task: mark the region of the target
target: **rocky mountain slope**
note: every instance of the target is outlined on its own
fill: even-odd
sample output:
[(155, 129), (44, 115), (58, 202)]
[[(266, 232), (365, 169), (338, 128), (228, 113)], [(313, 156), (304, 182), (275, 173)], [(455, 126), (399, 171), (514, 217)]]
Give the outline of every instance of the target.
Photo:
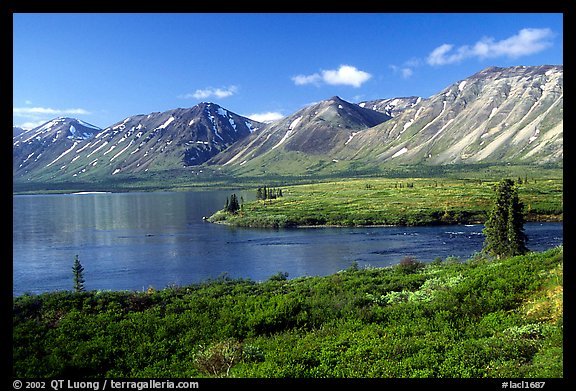
[(24, 132), (26, 130), (20, 127), (13, 126), (13, 137), (14, 137)]
[(406, 110), (415, 106), (421, 102), (423, 98), (415, 96), (410, 97), (403, 97), (397, 98), (381, 99), (369, 101), (360, 102), (358, 105), (361, 107), (381, 112), (386, 114), (391, 117), (394, 117)]
[(256, 160), (258, 165), (278, 165), (296, 155), (309, 156), (313, 159), (332, 155), (342, 148), (358, 133), (390, 119), (390, 115), (365, 108), (345, 101), (336, 96), (324, 101), (310, 105), (283, 119), (264, 126), (260, 131), (256, 132), (210, 160), (208, 164), (233, 165), (243, 166), (247, 161)]
[(66, 160), (66, 155), (68, 155), (78, 146), (94, 138), (102, 129), (88, 123), (73, 118), (61, 117), (47, 122), (39, 127), (18, 133), (13, 138), (13, 172), (15, 176), (31, 172), (39, 172), (43, 170), (54, 170), (58, 165), (60, 160)]
[[(293, 174), (347, 170), (353, 167), (371, 168), (385, 165), (414, 164), (443, 165), (457, 163), (503, 163), (526, 164), (561, 163), (563, 159), (563, 66), (549, 66), (487, 68), (463, 80), (458, 81), (429, 98), (407, 97), (362, 102), (356, 106), (385, 114), (389, 119), (380, 118), (380, 123), (372, 126), (367, 122), (364, 127), (355, 124), (345, 128), (337, 121), (332, 129), (346, 130), (334, 133), (339, 137), (333, 137), (325, 130), (307, 139), (294, 136), (299, 126), (303, 126), (317, 108), (312, 106), (235, 145), (208, 162), (230, 166), (237, 174), (287, 173), (286, 164)], [(344, 118), (332, 116), (329, 120), (322, 118), (324, 124)], [(339, 100), (338, 105), (348, 108), (351, 104)], [(321, 104), (335, 108), (329, 100)], [(263, 148), (264, 141), (268, 141), (272, 147)], [(280, 145), (284, 146), (273, 154), (273, 149)], [(299, 151), (298, 155), (290, 155), (289, 151)], [(310, 134), (309, 130), (302, 129), (302, 134)]]
[[(201, 103), (191, 108), (180, 108), (167, 111), (129, 117), (103, 130), (94, 128), (91, 133), (86, 133), (84, 129), (72, 124), (71, 119), (58, 119), (14, 137), (13, 148), (14, 176), (30, 176), (48, 178), (60, 176), (93, 176), (114, 175), (120, 172), (135, 174), (151, 169), (166, 169), (199, 165), (257, 129), (261, 124), (231, 112), (213, 103)], [(43, 142), (44, 148), (38, 148), (38, 142)]]
[(368, 160), (378, 163), (435, 164), (491, 162), (530, 163), (557, 163), (563, 160), (563, 66), (545, 66), (527, 67), (520, 66), (508, 68), (490, 67), (468, 78), (452, 84), (439, 93), (405, 110), (391, 120), (360, 134), (348, 143), (338, 158)]

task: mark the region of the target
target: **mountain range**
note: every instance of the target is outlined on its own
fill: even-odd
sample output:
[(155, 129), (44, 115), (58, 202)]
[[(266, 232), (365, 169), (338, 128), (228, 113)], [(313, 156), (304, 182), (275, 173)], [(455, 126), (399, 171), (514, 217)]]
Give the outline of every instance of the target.
[(541, 66), (489, 67), (463, 80), (459, 80), (429, 98), (413, 96), (350, 103), (336, 96), (310, 105), (282, 119), (269, 123), (260, 123), (234, 113), (214, 103), (201, 103), (192, 107), (132, 116), (103, 129), (73, 118), (57, 118), (31, 130), (21, 131), (13, 130), (13, 175), (15, 179), (42, 181), (103, 178), (119, 174), (141, 175), (148, 171), (158, 171), (200, 166), (216, 166), (233, 174), (244, 175), (286, 174), (299, 175), (331, 171), (345, 171), (353, 167), (373, 167), (387, 165), (440, 165), (466, 163), (562, 164), (563, 155), (563, 66), (543, 65)]
[(103, 129), (72, 118), (57, 118), (37, 128), (26, 131), (14, 137), (13, 148), (14, 177), (23, 177), (47, 180), (65, 177), (94, 177), (99, 178), (120, 173), (138, 174), (150, 170), (162, 170), (176, 167), (200, 165), (244, 137), (257, 130), (262, 124), (231, 112), (213, 103), (201, 103), (190, 108), (180, 108), (162, 112), (135, 115)]

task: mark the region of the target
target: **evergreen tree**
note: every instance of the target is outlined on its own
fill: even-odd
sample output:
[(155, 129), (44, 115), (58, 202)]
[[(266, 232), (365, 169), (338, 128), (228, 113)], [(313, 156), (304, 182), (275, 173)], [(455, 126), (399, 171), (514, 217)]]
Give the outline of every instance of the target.
[(228, 212), (233, 214), (237, 213), (240, 209), (240, 205), (237, 198), (236, 194), (232, 194), (229, 201), (225, 209)]
[(270, 200), (282, 197), (282, 190), (277, 188), (272, 188), (264, 186), (265, 187), (260, 187), (257, 189), (256, 198), (259, 200)]
[(75, 292), (80, 292), (85, 290), (84, 287), (84, 283), (85, 281), (83, 275), (84, 269), (80, 262), (78, 258), (78, 255), (76, 255), (75, 258), (72, 270), (73, 270), (73, 276), (74, 288)]
[(483, 252), (498, 258), (524, 254), (528, 251), (526, 244), (527, 238), (524, 232), (523, 226), (525, 221), (523, 212), (524, 206), (519, 200), (516, 186), (513, 181), (509, 179), (505, 179), (498, 183), (496, 187), (496, 197), (494, 205), (483, 230), (485, 237)]

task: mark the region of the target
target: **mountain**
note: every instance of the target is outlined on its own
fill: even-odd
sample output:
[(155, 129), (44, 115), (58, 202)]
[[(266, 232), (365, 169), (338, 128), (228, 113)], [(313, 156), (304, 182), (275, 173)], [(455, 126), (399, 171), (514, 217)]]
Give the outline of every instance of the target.
[(25, 131), (24, 129), (19, 127), (13, 126), (13, 137), (17, 136)]
[(267, 166), (268, 164), (277, 165), (296, 159), (308, 156), (314, 159), (334, 154), (348, 143), (355, 135), (390, 119), (389, 115), (362, 107), (345, 101), (335, 95), (334, 97), (306, 107), (287, 117), (264, 126), (257, 132), (237, 143), (227, 150), (208, 161), (208, 164), (244, 166), (249, 160), (252, 165)]
[[(207, 163), (228, 166), (237, 174), (311, 174), (317, 172), (332, 172), (361, 169), (372, 169), (386, 165), (441, 165), (459, 163), (503, 163), (526, 164), (561, 163), (563, 158), (563, 66), (520, 66), (505, 68), (489, 67), (467, 78), (456, 82), (429, 98), (411, 97), (385, 99), (363, 102), (356, 105), (334, 98), (306, 108), (283, 120), (265, 128), (212, 159)], [(364, 114), (379, 112), (386, 115), (371, 122), (352, 122), (352, 106), (364, 109)], [(322, 114), (323, 109), (341, 116)]]
[(358, 135), (351, 140), (336, 158), (369, 161), (375, 164), (389, 163), (396, 164), (441, 164), (490, 162), (499, 163), (557, 163), (563, 160), (563, 66), (520, 66), (505, 68), (489, 67), (463, 80), (457, 81), (437, 94), (406, 109), (390, 120)]
[(39, 171), (54, 166), (58, 166), (58, 162), (71, 152), (76, 147), (86, 141), (93, 139), (95, 135), (101, 132), (101, 128), (73, 118), (59, 117), (33, 129), (24, 131), (13, 137), (13, 171), (14, 175)]
[[(166, 169), (199, 165), (241, 139), (255, 131), (261, 124), (231, 112), (214, 103), (201, 103), (191, 108), (180, 108), (167, 111), (133, 116), (104, 129), (94, 129), (94, 133), (86, 134), (75, 125), (76, 130), (71, 136), (67, 123), (62, 123), (68, 134), (59, 133), (55, 126), (60, 125), (59, 118), (14, 138), (14, 177), (25, 175), (44, 178), (63, 177), (98, 177), (116, 174), (120, 172), (135, 174), (151, 169)], [(46, 149), (41, 153), (35, 150), (35, 135), (48, 130), (61, 136), (49, 139), (50, 153)]]

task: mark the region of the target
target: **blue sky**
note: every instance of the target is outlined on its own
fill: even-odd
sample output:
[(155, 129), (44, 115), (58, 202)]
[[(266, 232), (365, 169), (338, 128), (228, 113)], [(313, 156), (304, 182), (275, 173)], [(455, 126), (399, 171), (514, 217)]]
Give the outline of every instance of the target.
[(563, 15), (559, 13), (406, 13), (300, 13), (290, 14), (270, 13), (209, 14), (203, 13), (94, 13), (14, 13), (13, 18), (13, 124), (29, 129), (58, 116), (74, 117), (101, 127), (109, 126), (129, 116), (192, 106), (204, 101), (216, 103), (238, 114), (261, 120), (278, 118), (289, 115), (309, 104), (337, 95), (350, 102), (408, 96), (431, 96), (444, 88), (489, 66), (563, 64)]

